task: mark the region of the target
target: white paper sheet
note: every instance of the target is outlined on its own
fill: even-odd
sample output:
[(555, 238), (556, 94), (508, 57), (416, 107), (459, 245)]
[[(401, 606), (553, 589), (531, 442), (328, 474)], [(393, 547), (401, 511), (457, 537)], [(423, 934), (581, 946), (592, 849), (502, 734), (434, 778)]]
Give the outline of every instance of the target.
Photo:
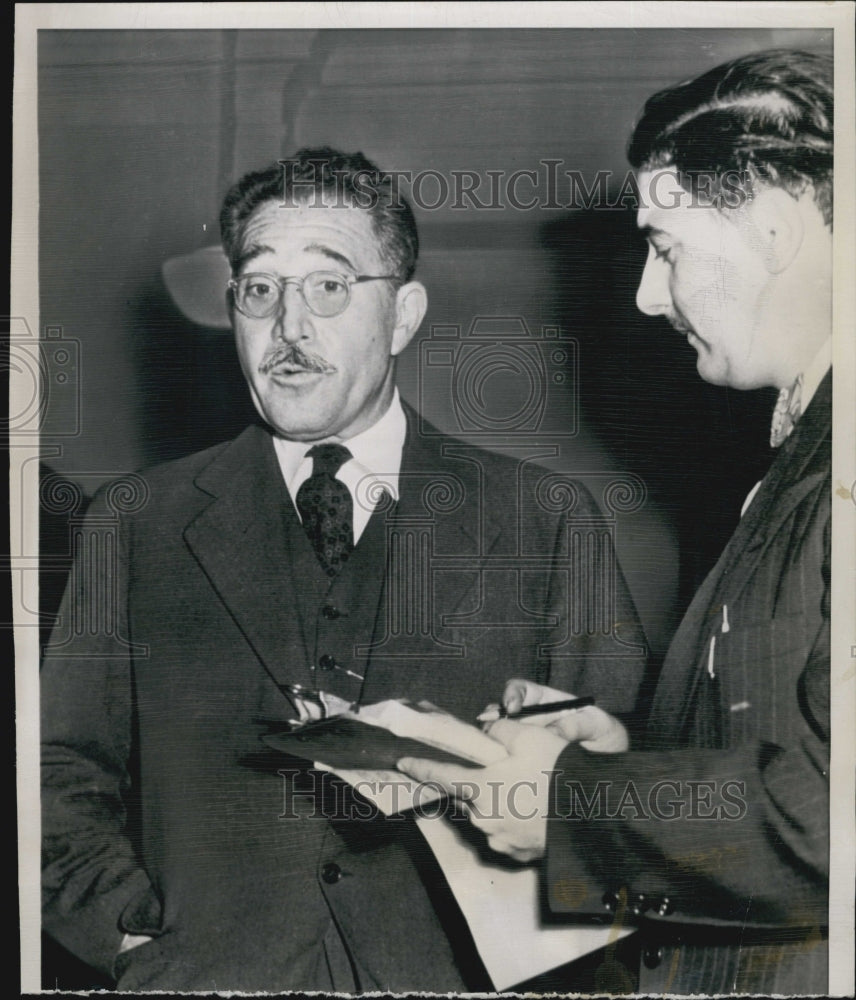
[(538, 870), (531, 866), (511, 869), (490, 865), (456, 831), (445, 819), (420, 817), (416, 822), (438, 861), (470, 929), (483, 963), (497, 990), (504, 990), (612, 943), (630, 934), (633, 929), (617, 926), (542, 925), (539, 913)]

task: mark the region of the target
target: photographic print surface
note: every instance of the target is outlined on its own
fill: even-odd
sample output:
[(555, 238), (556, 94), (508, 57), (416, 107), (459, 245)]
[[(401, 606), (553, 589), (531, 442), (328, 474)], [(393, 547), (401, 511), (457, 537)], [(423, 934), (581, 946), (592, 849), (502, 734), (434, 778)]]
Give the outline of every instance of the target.
[[(839, 994), (853, 989), (853, 540), (852, 135), (852, 5), (650, 5), (525, 5), (512, 16), (492, 5), (464, 5), (441, 21), (434, 5), (329, 12), (306, 5), (34, 5), (17, 9), (10, 451), (20, 794), (22, 990), (53, 990), (727, 993)], [(627, 151), (649, 97), (732, 61), (781, 51), (780, 91), (704, 99), (694, 184), (668, 180), (678, 142), (631, 164)], [(801, 153), (772, 152), (760, 119), (798, 100), (794, 52), (835, 66), (835, 228), (832, 224), (831, 126), (793, 124)], [(724, 110), (754, 101), (761, 110), (745, 119), (748, 166), (737, 180), (708, 149), (733, 142)], [(360, 720), (357, 707), (397, 702), (458, 717), (466, 733), (436, 722)], [(531, 715), (490, 725), (489, 751), (469, 733), (491, 703), (514, 715), (512, 678)], [(802, 408), (779, 392), (801, 322), (821, 324), (798, 348)], [(762, 355), (770, 300), (783, 318), (781, 348)], [(308, 740), (322, 740), (308, 765), (269, 734)], [(550, 714), (533, 705), (580, 697), (594, 702)]]

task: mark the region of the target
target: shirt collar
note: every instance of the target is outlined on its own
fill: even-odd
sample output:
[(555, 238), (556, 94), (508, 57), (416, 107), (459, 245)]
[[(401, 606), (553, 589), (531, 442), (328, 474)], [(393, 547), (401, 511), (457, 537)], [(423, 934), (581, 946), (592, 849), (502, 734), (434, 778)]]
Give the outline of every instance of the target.
[[(348, 484), (354, 494), (372, 493), (372, 483), (381, 483), (397, 502), (399, 495), (399, 484), (401, 461), (407, 426), (397, 387), (390, 406), (381, 418), (363, 432), (340, 442), (350, 450), (353, 459), (344, 464), (336, 477)], [(302, 483), (311, 473), (311, 460), (306, 454), (316, 442), (293, 441), (274, 435), (274, 446), (286, 486), (293, 499)]]

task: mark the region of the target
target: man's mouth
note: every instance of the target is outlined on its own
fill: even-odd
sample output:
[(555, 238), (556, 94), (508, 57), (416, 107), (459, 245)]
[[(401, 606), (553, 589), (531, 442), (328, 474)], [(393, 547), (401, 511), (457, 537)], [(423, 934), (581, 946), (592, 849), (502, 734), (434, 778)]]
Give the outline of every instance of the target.
[(258, 368), (258, 372), (263, 375), (271, 374), (288, 376), (307, 373), (316, 374), (332, 374), (336, 372), (336, 368), (320, 356), (304, 350), (294, 345), (287, 345), (275, 349), (267, 354), (263, 359)]
[(687, 324), (674, 317), (669, 317), (669, 323), (678, 334), (686, 337), (699, 339), (695, 331)]

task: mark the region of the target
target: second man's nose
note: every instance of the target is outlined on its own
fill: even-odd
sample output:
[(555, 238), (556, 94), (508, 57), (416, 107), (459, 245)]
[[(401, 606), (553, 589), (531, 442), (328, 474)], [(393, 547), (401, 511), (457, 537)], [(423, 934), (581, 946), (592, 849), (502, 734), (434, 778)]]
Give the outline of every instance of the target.
[(669, 288), (669, 268), (666, 262), (657, 258), (652, 248), (649, 252), (636, 295), (637, 308), (643, 313), (650, 316), (667, 314), (671, 306), (671, 294)]

